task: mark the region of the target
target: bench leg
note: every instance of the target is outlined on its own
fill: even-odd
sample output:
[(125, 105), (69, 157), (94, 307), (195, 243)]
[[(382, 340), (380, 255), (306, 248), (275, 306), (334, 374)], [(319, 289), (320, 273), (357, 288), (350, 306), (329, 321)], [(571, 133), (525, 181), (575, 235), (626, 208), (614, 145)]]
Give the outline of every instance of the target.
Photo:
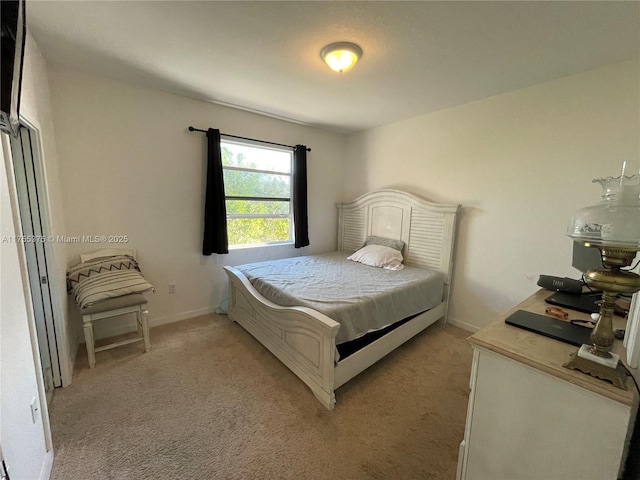
[(93, 328), (93, 324), (89, 319), (84, 322), (84, 334), (86, 346), (89, 365), (89, 368), (94, 368), (96, 363), (95, 358), (94, 341)]
[(142, 333), (144, 341), (145, 348), (145, 352), (149, 352), (151, 349), (148, 321), (148, 312), (144, 305), (138, 313), (140, 317), (140, 323), (142, 327)]

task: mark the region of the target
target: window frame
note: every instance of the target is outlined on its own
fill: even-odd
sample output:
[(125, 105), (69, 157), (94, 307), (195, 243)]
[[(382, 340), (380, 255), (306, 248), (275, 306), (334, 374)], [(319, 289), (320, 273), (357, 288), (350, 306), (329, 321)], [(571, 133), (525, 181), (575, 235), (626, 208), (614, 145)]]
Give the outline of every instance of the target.
[(220, 145), (221, 149), (226, 145), (244, 146), (284, 153), (289, 155), (290, 172), (275, 171), (233, 166), (228, 166), (222, 165), (223, 173), (227, 170), (254, 173), (268, 175), (276, 175), (287, 176), (290, 178), (289, 185), (289, 197), (283, 197), (237, 196), (225, 194), (225, 210), (227, 201), (239, 200), (250, 201), (277, 201), (289, 203), (289, 214), (226, 214), (227, 220), (240, 219), (271, 218), (289, 218), (288, 239), (284, 241), (264, 241), (260, 243), (242, 244), (233, 244), (229, 241), (228, 249), (236, 249), (280, 245), (294, 244), (295, 240), (294, 235), (293, 202), (294, 164), (293, 151), (288, 147), (267, 146), (260, 142), (248, 140), (239, 140), (221, 135)]

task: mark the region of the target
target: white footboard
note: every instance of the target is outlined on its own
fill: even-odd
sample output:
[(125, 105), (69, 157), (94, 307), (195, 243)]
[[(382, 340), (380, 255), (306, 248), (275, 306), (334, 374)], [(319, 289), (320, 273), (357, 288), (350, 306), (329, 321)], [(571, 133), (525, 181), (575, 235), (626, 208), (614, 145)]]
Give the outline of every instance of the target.
[(334, 384), (335, 352), (335, 338), (340, 325), (330, 318), (314, 310), (303, 307), (282, 307), (268, 301), (258, 293), (244, 275), (237, 269), (228, 266), (224, 268), (229, 278), (229, 317), (240, 324), (302, 380), (327, 409), (332, 409), (335, 403)]

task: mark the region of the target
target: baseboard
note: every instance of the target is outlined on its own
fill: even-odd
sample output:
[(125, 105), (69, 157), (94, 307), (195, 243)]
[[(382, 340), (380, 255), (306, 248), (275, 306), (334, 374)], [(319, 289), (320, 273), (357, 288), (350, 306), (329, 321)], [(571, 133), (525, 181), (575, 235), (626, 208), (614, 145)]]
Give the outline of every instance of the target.
[[(174, 315), (158, 317), (154, 316), (151, 310), (149, 314), (149, 326), (154, 327), (184, 320), (200, 316), (214, 313), (217, 307), (208, 307), (201, 309), (193, 310)], [(95, 322), (94, 330), (100, 330), (95, 339), (107, 338), (135, 331), (135, 318), (130, 314), (130, 320), (126, 322), (114, 322), (106, 326), (99, 321)]]
[(450, 316), (448, 316), (447, 321), (448, 324), (455, 326), (474, 333), (480, 330), (480, 327), (475, 326), (459, 320), (455, 319)]
[(78, 352), (81, 341), (80, 337), (76, 336), (73, 339), (73, 343), (70, 350), (69, 354), (69, 358), (67, 364), (69, 369), (66, 375), (62, 375), (62, 387), (67, 387), (71, 385), (73, 381), (73, 374), (77, 357)]
[(44, 457), (42, 468), (39, 476), (39, 480), (49, 480), (51, 474), (54, 457), (54, 453), (53, 448), (45, 453), (45, 459)]
[(200, 309), (184, 312), (180, 314), (176, 315), (160, 317), (153, 317), (150, 312), (149, 318), (149, 323), (150, 327), (158, 326), (188, 319), (200, 316), (214, 313), (217, 307), (209, 307)]

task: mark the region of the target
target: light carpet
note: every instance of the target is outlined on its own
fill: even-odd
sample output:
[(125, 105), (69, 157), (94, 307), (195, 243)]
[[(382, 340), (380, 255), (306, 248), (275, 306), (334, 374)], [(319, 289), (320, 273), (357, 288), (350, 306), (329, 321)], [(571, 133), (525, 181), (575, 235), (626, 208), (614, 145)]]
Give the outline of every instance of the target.
[(337, 404), (332, 412), (325, 409), (302, 382), (244, 330), (224, 316), (209, 315), (151, 329), (152, 351), (144, 354), (140, 343), (97, 353), (97, 367), (89, 370), (82, 345), (71, 387), (56, 390), (50, 412), (55, 454), (51, 480), (138, 479), (455, 479), (458, 450), (464, 432), (472, 352), (466, 340), (468, 332), (452, 326), (433, 325), (336, 391)]

